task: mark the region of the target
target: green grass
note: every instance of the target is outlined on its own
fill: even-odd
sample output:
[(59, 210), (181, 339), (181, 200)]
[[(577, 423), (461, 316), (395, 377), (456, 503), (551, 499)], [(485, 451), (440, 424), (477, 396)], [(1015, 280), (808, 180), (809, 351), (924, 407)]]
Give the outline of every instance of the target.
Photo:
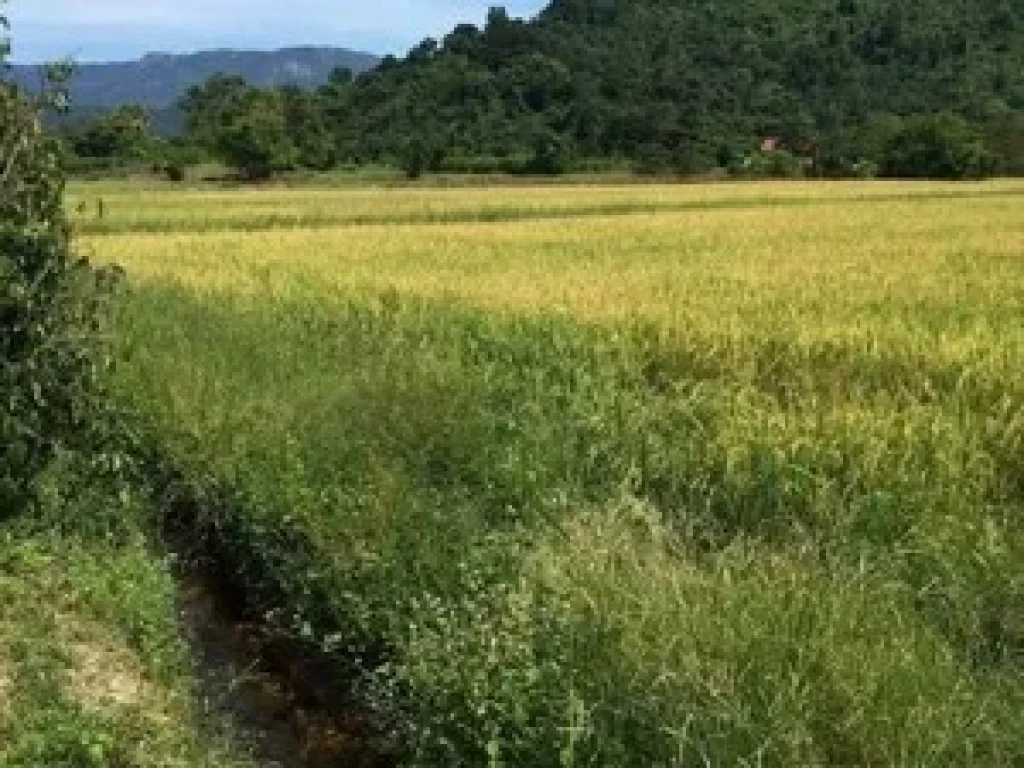
[[(717, 365), (714, 337), (662, 333), (658, 323), (582, 323), (564, 314), (489, 312), (456, 302), (329, 292), (312, 283), (285, 299), (151, 285), (137, 287), (122, 304), (121, 396), (152, 419), (152, 428), (196, 485), (231, 488), (229, 505), (217, 504), (213, 534), (282, 629), (317, 641), (344, 669), (359, 666), (355, 689), (411, 765), (1016, 765), (1024, 755), (1019, 723), (1024, 713), (1024, 557), (1020, 389), (997, 375), (980, 389), (960, 372), (858, 349), (856, 338), (811, 355), (790, 356), (782, 337), (749, 338), (749, 366)], [(1012, 322), (995, 303), (987, 313), (992, 323)]]
[(111, 491), (100, 484), (69, 483), (70, 474), (54, 470), (45, 482), (43, 507), (34, 515), (0, 526), (0, 765), (11, 768), (109, 768), (113, 766), (243, 768), (248, 765), (224, 736), (227, 731), (199, 706), (193, 670), (178, 621), (178, 588), (167, 561), (155, 553), (146, 531), (149, 513), (141, 499)]

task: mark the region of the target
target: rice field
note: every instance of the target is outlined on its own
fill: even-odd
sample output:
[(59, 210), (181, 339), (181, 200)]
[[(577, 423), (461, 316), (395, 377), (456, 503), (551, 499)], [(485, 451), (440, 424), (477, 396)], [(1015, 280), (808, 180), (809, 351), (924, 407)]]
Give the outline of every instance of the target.
[(79, 186), (72, 190), (68, 203), (81, 234), (153, 233), (236, 230), (247, 231), (352, 224), (478, 223), (618, 214), (701, 211), (764, 206), (777, 208), (852, 203), (867, 199), (882, 202), (1021, 196), (1021, 189), (1017, 181), (999, 181), (974, 184), (875, 182), (871, 184), (815, 181), (778, 185), (754, 184), (680, 185), (636, 184), (570, 186), (451, 188), (308, 188), (234, 189), (184, 188), (176, 191), (107, 182)]
[(261, 610), (285, 632), (322, 646), (401, 764), (422, 766), (1019, 765), (1024, 759), (1024, 208), (1024, 183), (1001, 181), (981, 184), (837, 183), (467, 189), (175, 191), (79, 186), (71, 192), (84, 253), (125, 267), (128, 287), (119, 301), (117, 395), (144, 416), (152, 436), (194, 486), (217, 496), (210, 526)]

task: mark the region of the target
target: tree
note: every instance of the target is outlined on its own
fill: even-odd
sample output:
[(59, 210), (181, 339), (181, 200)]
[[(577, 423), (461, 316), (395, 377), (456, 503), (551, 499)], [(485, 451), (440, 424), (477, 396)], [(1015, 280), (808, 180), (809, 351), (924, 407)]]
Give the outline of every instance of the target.
[(881, 163), (881, 174), (888, 177), (958, 179), (979, 178), (989, 174), (993, 168), (993, 159), (988, 153), (980, 136), (964, 119), (949, 113), (941, 113), (936, 115), (920, 116), (907, 119), (902, 129), (887, 143)]
[(242, 101), (248, 89), (245, 80), (241, 77), (218, 74), (210, 78), (206, 83), (190, 87), (179, 103), (179, 107), (184, 117), (185, 128), (188, 135), (192, 140), (209, 149), (213, 149), (216, 144), (216, 138), (240, 110)]
[(168, 181), (179, 183), (186, 179), (189, 166), (199, 165), (205, 158), (204, 150), (184, 137), (180, 136), (156, 141), (152, 149), (153, 171), (163, 174)]
[(240, 97), (235, 109), (217, 126), (213, 138), (214, 148), (224, 161), (238, 172), (246, 181), (256, 181), (268, 179), (276, 172), (294, 167), (298, 157), (298, 152), (289, 134), (283, 98), (280, 92), (268, 89), (250, 89)]
[(344, 88), (354, 83), (355, 77), (351, 69), (346, 67), (336, 67), (330, 74), (328, 78), (328, 87), (333, 87)]
[(532, 154), (524, 169), (528, 173), (543, 175), (559, 175), (566, 172), (568, 165), (568, 152), (565, 145), (566, 141), (561, 135), (547, 128), (536, 128), (532, 143)]
[[(533, 21), (521, 21), (498, 7), (490, 12), (483, 29), (464, 24), (443, 38), (439, 48), (431, 40), (332, 91), (332, 99), (322, 102), (338, 156), (358, 162), (383, 162), (402, 156), (425, 115), (443, 126), (445, 156), (467, 167), (498, 158), (519, 169), (535, 153), (533, 126), (543, 124), (575, 157), (641, 165), (652, 172), (698, 172), (718, 164), (721, 147), (748, 150), (773, 137), (817, 172), (864, 175), (879, 167), (889, 145), (873, 115), (911, 117), (949, 110), (980, 128), (1005, 169), (1020, 168), (1015, 117), (1024, 113), (1024, 16), (1019, 2), (953, 3), (936, 0), (808, 0), (804, 3), (771, 3), (766, 0), (721, 0), (709, 4), (651, 0), (553, 0)], [(729, 152), (723, 162), (736, 164), (737, 153)], [(768, 166), (785, 158), (764, 158)], [(998, 122), (990, 105), (999, 105)]]
[(108, 158), (141, 159), (146, 153), (151, 139), (150, 132), (150, 114), (144, 107), (135, 105), (126, 105), (96, 119), (70, 134), (70, 145), (77, 156), (89, 158)]
[(423, 40), (408, 53), (407, 60), (412, 62), (421, 61), (427, 61), (437, 54), (439, 50), (439, 44), (436, 39), (428, 37)]
[[(73, 253), (63, 212), (64, 184), (61, 147), (43, 132), (39, 100), (30, 99), (8, 82), (0, 81), (0, 329), (0, 477), (0, 517), (17, 513), (32, 502), (38, 477), (61, 448), (79, 446), (92, 432), (93, 421), (101, 409), (100, 384), (105, 365), (100, 343), (101, 308), (111, 275), (97, 271)], [(0, 66), (5, 60), (9, 46), (0, 44)]]
[(552, 111), (557, 107), (568, 102), (572, 89), (572, 75), (561, 62), (539, 53), (532, 53), (521, 57), (503, 68), (500, 86), (504, 88), (507, 100), (512, 103), (517, 111), (522, 113), (531, 112), (540, 113)]
[(482, 48), (480, 29), (471, 24), (460, 24), (445, 38), (443, 44), (444, 50), (455, 55), (461, 56), (475, 60)]
[(503, 7), (491, 7), (488, 13), (486, 24), (482, 36), (483, 49), (482, 54), (490, 66), (499, 65), (521, 55), (528, 53), (535, 44), (532, 28), (524, 21), (510, 17)]
[(334, 150), (331, 137), (326, 125), (325, 114), (316, 101), (315, 96), (293, 85), (280, 88), (282, 103), (288, 134), (296, 152), (295, 161), (299, 167), (317, 170), (325, 170), (331, 166), (334, 160)]
[(409, 136), (398, 158), (400, 167), (410, 180), (419, 179), (426, 172), (435, 172), (441, 169), (444, 159), (444, 151), (437, 132), (428, 127), (419, 130)]
[(986, 143), (998, 160), (1000, 172), (1012, 175), (1024, 175), (1024, 113), (1003, 114), (990, 120), (986, 126)]

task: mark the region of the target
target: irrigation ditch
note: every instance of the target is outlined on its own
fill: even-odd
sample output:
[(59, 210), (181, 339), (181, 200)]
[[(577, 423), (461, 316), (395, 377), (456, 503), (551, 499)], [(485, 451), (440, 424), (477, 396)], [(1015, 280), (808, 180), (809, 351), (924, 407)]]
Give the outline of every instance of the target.
[[(157, 485), (161, 512), (160, 532), (165, 545), (174, 556), (175, 574), (179, 584), (179, 620), (191, 657), (199, 706), (204, 722), (227, 726), (230, 739), (258, 768), (391, 768), (397, 761), (389, 745), (351, 695), (355, 670), (342, 654), (328, 654), (315, 642), (303, 639), (273, 620), (276, 586), (256, 558), (239, 545), (229, 495), (222, 490), (200, 493), (177, 472), (162, 471)], [(296, 541), (297, 552), (303, 551), (305, 542)], [(255, 579), (254, 568), (263, 572)]]

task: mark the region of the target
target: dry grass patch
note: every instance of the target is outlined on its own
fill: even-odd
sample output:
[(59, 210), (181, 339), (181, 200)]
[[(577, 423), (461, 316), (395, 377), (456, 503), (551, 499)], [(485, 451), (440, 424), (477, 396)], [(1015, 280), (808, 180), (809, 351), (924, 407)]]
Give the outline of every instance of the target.
[[(135, 766), (143, 768), (207, 768), (248, 765), (238, 757), (226, 731), (216, 719), (209, 720), (210, 732), (196, 726), (207, 713), (193, 700), (194, 686), (184, 646), (177, 634), (175, 591), (164, 562), (140, 546), (61, 540), (51, 532), (33, 535), (21, 530), (0, 533), (0, 766), (14, 768)], [(67, 511), (79, 520), (90, 510), (75, 507)]]
[(61, 645), (66, 651), (70, 664), (66, 676), (66, 687), (69, 697), (88, 709), (109, 713), (121, 709), (137, 710), (150, 720), (168, 721), (171, 704), (157, 686), (147, 680), (143, 665), (138, 655), (99, 626), (75, 617), (63, 617), (58, 620), (61, 636)]
[(8, 662), (4, 658), (0, 657), (0, 729), (9, 715), (11, 710), (11, 698), (13, 690), (13, 674)]

